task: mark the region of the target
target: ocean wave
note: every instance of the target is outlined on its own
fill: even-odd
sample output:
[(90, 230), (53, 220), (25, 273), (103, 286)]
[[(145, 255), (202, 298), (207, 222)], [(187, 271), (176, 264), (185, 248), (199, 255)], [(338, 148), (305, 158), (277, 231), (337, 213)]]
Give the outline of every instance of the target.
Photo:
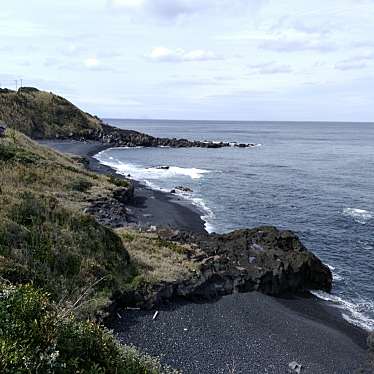
[(208, 206), (204, 200), (200, 197), (198, 197), (193, 194), (186, 192), (178, 190), (176, 190), (175, 194), (189, 201), (195, 206), (203, 213), (200, 217), (204, 222), (205, 230), (210, 233), (214, 232), (216, 230), (211, 222), (215, 217), (214, 213)]
[[(111, 156), (107, 157), (104, 151), (94, 156), (101, 164), (108, 166), (116, 170), (118, 174), (126, 175), (130, 174), (133, 179), (143, 182), (149, 187), (153, 189), (168, 193), (170, 190), (157, 185), (154, 181), (181, 176), (186, 176), (192, 179), (200, 179), (205, 174), (210, 172), (209, 170), (194, 168), (185, 168), (174, 166), (166, 167), (153, 167), (147, 168), (133, 164), (125, 163)], [(201, 218), (204, 222), (206, 231), (210, 232), (214, 232), (214, 226), (209, 222), (215, 217), (213, 211), (208, 207), (203, 199), (192, 194), (177, 190), (176, 190), (175, 194), (187, 200), (188, 200), (202, 212)]]
[(346, 208), (344, 209), (343, 210), (343, 215), (346, 216), (353, 218), (354, 221), (361, 224), (365, 224), (370, 220), (373, 218), (373, 213), (367, 210), (355, 208)]
[(110, 157), (106, 158), (99, 154), (95, 156), (99, 162), (116, 170), (119, 174), (126, 175), (130, 174), (132, 178), (143, 181), (150, 180), (165, 179), (172, 178), (178, 176), (184, 176), (188, 177), (192, 179), (198, 179), (202, 178), (204, 174), (211, 172), (209, 170), (194, 168), (186, 168), (175, 166), (171, 166), (166, 168), (158, 167), (144, 167), (129, 163), (124, 163), (118, 160), (116, 160)]
[(312, 294), (321, 299), (327, 301), (331, 303), (336, 307), (345, 311), (346, 312), (342, 312), (342, 316), (346, 321), (363, 329), (367, 331), (372, 331), (374, 328), (374, 319), (368, 317), (365, 313), (369, 310), (374, 312), (374, 302), (367, 300), (347, 301), (340, 297), (335, 295), (326, 293), (322, 291), (311, 291)]
[(195, 206), (196, 206), (201, 209), (204, 213), (201, 217), (201, 219), (205, 222), (204, 227), (205, 225), (205, 230), (209, 233), (211, 233), (215, 231), (215, 229), (211, 222), (215, 217), (214, 212), (208, 207), (203, 199), (198, 197), (193, 197), (193, 196), (189, 198)]
[(331, 272), (333, 276), (333, 281), (335, 282), (339, 282), (344, 280), (344, 277), (337, 272), (335, 267), (329, 264), (327, 264), (327, 265), (331, 271)]

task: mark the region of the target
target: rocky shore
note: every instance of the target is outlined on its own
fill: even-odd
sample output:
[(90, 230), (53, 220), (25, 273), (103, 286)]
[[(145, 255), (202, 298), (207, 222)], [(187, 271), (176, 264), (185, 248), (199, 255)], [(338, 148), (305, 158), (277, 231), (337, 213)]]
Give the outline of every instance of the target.
[[(150, 353), (163, 356), (163, 362), (182, 369), (186, 373), (228, 373), (228, 365), (236, 365), (236, 373), (253, 373), (264, 372), (273, 373), (290, 372), (289, 364), (294, 361), (301, 364), (303, 373), (352, 373), (355, 369), (365, 367), (363, 373), (370, 373), (366, 367), (366, 333), (344, 321), (339, 312), (327, 303), (311, 298), (308, 293), (296, 298), (291, 296), (310, 289), (330, 290), (332, 283), (331, 272), (321, 261), (304, 247), (295, 234), (272, 227), (263, 227), (250, 230), (239, 230), (229, 234), (221, 235), (206, 233), (198, 212), (177, 199), (172, 195), (150, 190), (133, 181), (135, 188), (132, 196), (124, 205), (126, 212), (126, 222), (118, 222), (111, 226), (127, 225), (138, 228), (143, 227), (156, 231), (159, 241), (190, 247), (182, 253), (185, 259), (196, 264), (197, 271), (180, 281), (170, 282), (160, 282), (116, 295), (108, 322), (123, 342), (135, 344)], [(54, 142), (47, 144), (63, 152), (78, 154), (87, 158), (89, 168), (97, 172), (116, 175), (114, 170), (100, 164), (91, 156), (106, 147), (102, 143)], [(235, 342), (239, 340), (243, 343), (238, 346)]]
[(86, 113), (64, 98), (50, 92), (41, 91), (33, 87), (21, 87), (16, 91), (0, 88), (0, 121), (36, 140), (75, 140), (83, 142), (92, 141), (112, 146), (125, 147), (156, 147), (160, 146), (177, 148), (184, 147), (219, 148), (233, 146), (243, 148), (255, 146), (254, 144), (202, 141), (191, 141), (186, 139), (166, 138), (155, 137), (135, 131), (117, 128), (104, 123), (100, 118)]
[(316, 289), (330, 292), (332, 285), (332, 274), (328, 267), (321, 262), (318, 258), (306, 249), (294, 233), (272, 227), (260, 227), (255, 229), (239, 230), (225, 235), (184, 232), (176, 230), (159, 230), (157, 233), (160, 240), (175, 243), (188, 245), (191, 249), (185, 249), (184, 255), (187, 260), (195, 262), (198, 269), (188, 278), (169, 283), (165, 282), (155, 283), (142, 288), (138, 288), (122, 295), (117, 302), (117, 307), (130, 306), (150, 309), (180, 297), (202, 300), (212, 300), (224, 295), (240, 292), (258, 291), (270, 295), (278, 296), (306, 291), (312, 289)]
[[(356, 369), (364, 366), (367, 355), (365, 347), (367, 333), (350, 325), (329, 304), (310, 298), (309, 289), (319, 289), (329, 292), (332, 286), (332, 273), (320, 260), (305, 248), (294, 233), (269, 227), (241, 230), (222, 235), (206, 233), (200, 213), (176, 195), (154, 191), (126, 178), (118, 177), (114, 170), (100, 164), (91, 156), (107, 147), (115, 146), (170, 147), (226, 147), (234, 144), (157, 138), (130, 130), (117, 129), (105, 124), (98, 118), (85, 113), (62, 97), (30, 88), (23, 88), (17, 91), (0, 90), (0, 119), (11, 128), (19, 131), (35, 139), (49, 139), (48, 145), (63, 152), (77, 155), (75, 162), (85, 165), (89, 170), (110, 176), (99, 176), (88, 172), (69, 159), (37, 147), (20, 136), (20, 141), (26, 149), (20, 149), (21, 161), (34, 162), (34, 170), (39, 170), (36, 160), (42, 165), (51, 158), (59, 169), (60, 190), (53, 191), (57, 195), (66, 190), (65, 180), (61, 173), (66, 172), (72, 197), (79, 195), (77, 210), (83, 209), (95, 218), (82, 216), (95, 226), (92, 235), (101, 230), (109, 235), (121, 249), (117, 253), (126, 259), (123, 267), (119, 260), (109, 260), (106, 266), (114, 268), (114, 278), (128, 276), (118, 288), (113, 288), (106, 302), (112, 318), (108, 319), (122, 342), (133, 343), (150, 353), (163, 356), (162, 360), (188, 373), (281, 373), (285, 372), (328, 373), (353, 373)], [(98, 245), (109, 253), (105, 240), (98, 240), (91, 254), (96, 255)], [(80, 246), (72, 246), (72, 251), (85, 250), (89, 238)], [(5, 157), (15, 157), (14, 149), (9, 145)], [(96, 221), (112, 228), (127, 227), (113, 231), (99, 225)], [(104, 255), (96, 265), (99, 269), (106, 260)], [(253, 144), (235, 144), (240, 148)], [(41, 280), (45, 282), (45, 272), (43, 268)]]
[(65, 137), (58, 136), (57, 139), (67, 140), (90, 141), (95, 141), (115, 147), (161, 147), (184, 148), (196, 147), (201, 148), (218, 148), (234, 146), (234, 147), (245, 148), (257, 146), (255, 144), (247, 143), (236, 143), (203, 141), (191, 141), (186, 139), (168, 138), (161, 138), (142, 133), (132, 130), (121, 129), (102, 123), (101, 128), (97, 130), (93, 130), (89, 132), (83, 137), (72, 133)]

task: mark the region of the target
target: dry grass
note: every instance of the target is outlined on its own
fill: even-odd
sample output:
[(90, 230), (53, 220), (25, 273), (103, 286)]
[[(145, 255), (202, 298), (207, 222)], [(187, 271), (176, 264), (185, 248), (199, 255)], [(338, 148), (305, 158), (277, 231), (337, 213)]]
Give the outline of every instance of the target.
[(81, 209), (87, 205), (87, 197), (93, 198), (108, 195), (117, 187), (108, 177), (88, 172), (79, 164), (68, 157), (43, 146), (37, 144), (25, 136), (8, 128), (5, 138), (0, 138), (0, 187), (2, 191), (5, 206), (18, 198), (20, 193), (29, 191), (36, 192), (41, 192), (45, 195), (53, 196), (67, 207)]
[(85, 113), (65, 99), (51, 93), (23, 88), (17, 91), (0, 90), (0, 119), (13, 128), (33, 138), (54, 138), (57, 136), (68, 137), (72, 134), (79, 136), (87, 136), (96, 131), (101, 129), (102, 122), (97, 118)]
[(54, 300), (63, 300), (66, 305), (73, 303), (84, 289), (98, 279), (105, 277), (105, 281), (100, 283), (90, 295), (90, 305), (85, 303), (84, 308), (90, 313), (99, 309), (106, 304), (113, 291), (122, 287), (132, 275), (132, 267), (129, 263), (128, 255), (120, 239), (113, 231), (98, 224), (94, 219), (82, 213), (82, 208), (89, 204), (88, 199), (110, 194), (117, 187), (108, 177), (88, 172), (83, 167), (68, 157), (35, 143), (25, 136), (13, 130), (8, 129), (5, 138), (0, 138), (0, 276), (16, 283), (32, 282), (50, 292)]
[[(126, 229), (121, 229), (115, 232), (100, 225), (92, 218), (82, 213), (82, 208), (89, 204), (89, 199), (110, 194), (118, 187), (118, 181), (109, 177), (88, 172), (79, 164), (68, 157), (35, 143), (25, 136), (13, 130), (8, 129), (5, 138), (0, 138), (0, 196), (1, 200), (0, 221), (0, 276), (13, 282), (21, 283), (30, 282), (49, 291), (55, 300), (61, 300), (71, 306), (84, 290), (103, 276), (105, 280), (96, 286), (89, 298), (81, 307), (83, 312), (88, 314), (99, 309), (106, 304), (113, 291), (161, 282), (173, 282), (188, 279), (198, 272), (198, 266), (185, 255), (191, 248), (160, 239), (155, 233), (147, 233)], [(127, 255), (130, 254), (130, 264)]]
[(157, 283), (162, 281), (171, 282), (187, 279), (194, 275), (199, 269), (197, 264), (187, 258), (186, 253), (191, 250), (191, 246), (178, 244), (168, 241), (161, 240), (156, 233), (141, 232), (133, 229), (119, 229), (115, 231), (121, 237), (133, 263), (141, 279), (147, 283)]

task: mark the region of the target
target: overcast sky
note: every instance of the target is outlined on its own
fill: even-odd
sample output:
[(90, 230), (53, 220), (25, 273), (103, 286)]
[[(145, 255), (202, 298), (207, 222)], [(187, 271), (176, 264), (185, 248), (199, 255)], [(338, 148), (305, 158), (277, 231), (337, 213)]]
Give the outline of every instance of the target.
[(36, 87), (61, 94), (88, 111), (103, 117), (134, 118), (217, 119), (250, 120), (309, 120), (374, 121), (374, 0), (68, 0), (2, 0), (0, 18), (0, 83), (14, 89), (16, 79), (23, 79), (24, 85)]

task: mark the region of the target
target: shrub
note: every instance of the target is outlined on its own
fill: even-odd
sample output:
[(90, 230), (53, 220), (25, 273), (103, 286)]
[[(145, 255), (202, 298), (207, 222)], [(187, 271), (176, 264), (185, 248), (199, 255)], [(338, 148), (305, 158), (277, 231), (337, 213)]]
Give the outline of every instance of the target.
[[(36, 195), (30, 192), (20, 193), (19, 200), (10, 208), (6, 217), (0, 217), (0, 276), (16, 283), (31, 282), (49, 292), (54, 300), (59, 300), (63, 298), (68, 302), (74, 302), (83, 290), (101, 279), (94, 289), (98, 293), (106, 292), (108, 299), (112, 292), (120, 289), (132, 272), (128, 254), (122, 243), (121, 239), (110, 229), (98, 224), (93, 217), (70, 210), (61, 206), (55, 198)], [(104, 300), (102, 293), (99, 299)]]
[(110, 183), (111, 183), (119, 187), (128, 187), (130, 182), (124, 179), (118, 178), (111, 175), (109, 178)]
[(69, 186), (73, 191), (84, 192), (85, 192), (90, 189), (93, 185), (90, 181), (80, 178), (71, 183)]
[(162, 368), (158, 360), (141, 354), (134, 347), (121, 346), (109, 331), (99, 325), (89, 321), (82, 322), (75, 319), (73, 315), (65, 313), (58, 309), (56, 305), (50, 302), (47, 294), (37, 290), (29, 285), (15, 287), (1, 283), (0, 288), (0, 369), (2, 373), (93, 373), (140, 374), (172, 373), (172, 369)]
[(0, 161), (11, 162), (18, 162), (26, 164), (30, 164), (38, 162), (38, 158), (30, 152), (27, 151), (15, 146), (9, 145), (6, 146), (2, 144), (0, 144)]

